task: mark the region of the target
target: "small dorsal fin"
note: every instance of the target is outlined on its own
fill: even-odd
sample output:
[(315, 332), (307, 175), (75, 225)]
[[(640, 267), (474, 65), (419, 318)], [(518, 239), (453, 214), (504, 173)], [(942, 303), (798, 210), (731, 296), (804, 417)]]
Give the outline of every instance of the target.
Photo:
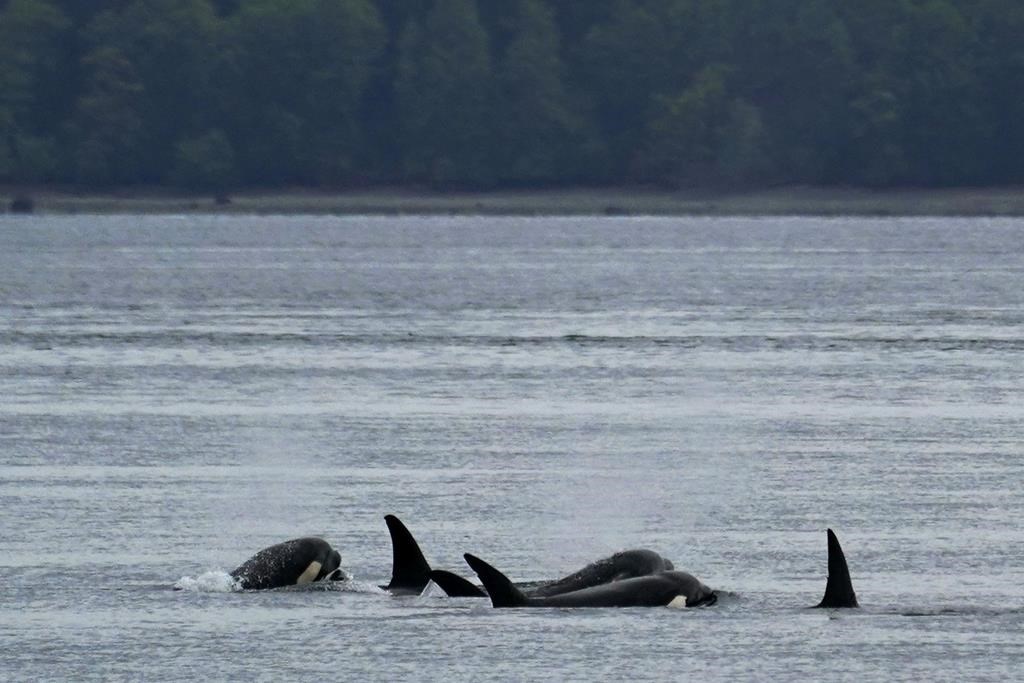
[(514, 586), (507, 576), (486, 562), (468, 553), (464, 555), (466, 561), (478, 576), (491, 599), (493, 607), (515, 607), (527, 605), (527, 599), (522, 592)]
[(436, 584), (450, 597), (486, 597), (486, 593), (481, 589), (469, 581), (451, 572), (444, 570), (434, 570), (430, 572), (430, 579)]
[(828, 579), (823, 600), (816, 606), (822, 608), (849, 608), (858, 607), (857, 601), (844, 553), (834, 532), (829, 528), (827, 532), (828, 544)]
[(388, 590), (420, 594), (429, 582), (431, 567), (425, 559), (414, 537), (400, 520), (393, 515), (386, 515), (385, 520), (390, 533), (393, 552), (392, 574), (390, 582), (384, 589)]

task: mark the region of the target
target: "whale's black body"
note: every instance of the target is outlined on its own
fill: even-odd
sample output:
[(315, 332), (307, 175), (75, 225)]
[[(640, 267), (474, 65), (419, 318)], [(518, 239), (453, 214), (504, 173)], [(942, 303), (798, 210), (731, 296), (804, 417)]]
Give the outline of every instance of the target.
[[(486, 597), (486, 593), (480, 588), (451, 571), (431, 568), (410, 529), (393, 515), (385, 515), (384, 519), (391, 534), (391, 582), (381, 588), (395, 595), (420, 595), (431, 580), (450, 597)], [(623, 551), (592, 563), (558, 580), (517, 584), (518, 589), (532, 596), (549, 596), (645, 575), (672, 568), (672, 562), (652, 551), (640, 549)]]
[(653, 551), (645, 549), (633, 549), (619, 552), (590, 564), (578, 571), (563, 578), (542, 584), (529, 591), (530, 597), (548, 597), (572, 592), (596, 586), (650, 575), (674, 569), (672, 562)]
[[(502, 573), (484, 561), (467, 553), (464, 558), (484, 584), (494, 607), (649, 607), (658, 606), (691, 607), (716, 604), (718, 595), (691, 574), (669, 569), (642, 576), (614, 581), (549, 595), (528, 594), (517, 587)], [(824, 597), (817, 607), (828, 608), (853, 608), (858, 606), (844, 553), (834, 532), (830, 528), (827, 532), (829, 576)]]
[(484, 561), (470, 554), (465, 554), (465, 559), (484, 584), (494, 607), (642, 607), (667, 606), (690, 607), (713, 604), (717, 601), (716, 593), (690, 574), (681, 571), (667, 570), (644, 576), (634, 577), (547, 596), (528, 595), (519, 590), (505, 575)]
[[(522, 592), (532, 597), (548, 597), (627, 579), (645, 576), (673, 569), (672, 563), (653, 551), (645, 549), (634, 549), (620, 552), (592, 563), (573, 573), (560, 579), (535, 582), (518, 583), (513, 584)], [(448, 595), (454, 597), (486, 597), (487, 593), (465, 579), (451, 572), (440, 570), (431, 570), (429, 577)]]
[(325, 540), (313, 536), (289, 540), (261, 550), (231, 572), (231, 576), (237, 580), (240, 587), (249, 590), (270, 589), (293, 585), (302, 585), (327, 579), (338, 579), (344, 577), (340, 570), (341, 554)]
[[(595, 562), (572, 574), (557, 580), (516, 585), (499, 571), (473, 555), (464, 556), (483, 584), (484, 590), (452, 572), (431, 569), (414, 537), (397, 517), (387, 514), (386, 521), (391, 535), (393, 550), (392, 579), (385, 589), (398, 594), (420, 594), (431, 580), (452, 597), (490, 597), (495, 607), (527, 606), (569, 607), (693, 606), (715, 604), (718, 595), (691, 574), (674, 570), (672, 563), (653, 551), (643, 549), (624, 551)], [(828, 579), (825, 594), (816, 608), (852, 608), (858, 606), (845, 556), (834, 532), (828, 528)]]
[[(391, 535), (393, 554), (392, 578), (389, 584), (383, 588), (395, 594), (420, 594), (431, 580), (451, 597), (486, 597), (487, 593), (476, 585), (452, 572), (432, 569), (424, 557), (414, 537), (400, 520), (391, 514), (384, 517)], [(570, 575), (556, 580), (516, 584), (519, 590), (533, 597), (547, 597), (620, 580), (647, 575), (673, 569), (672, 563), (655, 552), (643, 549), (620, 552), (595, 562)]]

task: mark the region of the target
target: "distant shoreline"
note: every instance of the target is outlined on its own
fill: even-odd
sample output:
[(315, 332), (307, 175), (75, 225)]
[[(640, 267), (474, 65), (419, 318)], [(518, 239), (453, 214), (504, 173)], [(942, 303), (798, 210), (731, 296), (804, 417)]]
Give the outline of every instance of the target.
[(673, 216), (701, 215), (712, 216), (791, 215), (808, 216), (1024, 216), (1024, 187), (872, 190), (867, 189), (791, 187), (741, 192), (673, 191), (625, 188), (596, 188), (482, 192), (433, 192), (391, 188), (337, 192), (301, 190), (240, 191), (226, 195), (228, 202), (218, 201), (211, 195), (172, 194), (165, 191), (128, 190), (103, 193), (82, 193), (42, 188), (28, 190), (0, 187), (0, 214), (8, 210), (14, 197), (31, 197), (33, 213), (56, 215), (81, 214), (230, 214), (353, 215), (630, 216), (650, 215)]

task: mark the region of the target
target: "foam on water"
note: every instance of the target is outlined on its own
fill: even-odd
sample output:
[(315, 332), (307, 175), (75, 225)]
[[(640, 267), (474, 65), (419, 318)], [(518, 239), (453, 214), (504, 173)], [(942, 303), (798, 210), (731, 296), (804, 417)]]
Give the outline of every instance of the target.
[[(198, 593), (219, 593), (250, 592), (241, 587), (238, 581), (228, 573), (220, 570), (210, 570), (194, 577), (186, 576), (181, 577), (173, 584), (173, 588), (177, 590)], [(353, 580), (348, 574), (344, 580), (320, 581), (299, 585), (286, 586), (272, 590), (292, 592), (340, 592), (376, 595), (387, 595), (387, 592), (371, 582)]]
[(228, 573), (220, 570), (210, 570), (195, 577), (183, 576), (172, 586), (176, 590), (180, 590), (199, 593), (222, 593), (237, 592), (242, 590), (237, 580)]

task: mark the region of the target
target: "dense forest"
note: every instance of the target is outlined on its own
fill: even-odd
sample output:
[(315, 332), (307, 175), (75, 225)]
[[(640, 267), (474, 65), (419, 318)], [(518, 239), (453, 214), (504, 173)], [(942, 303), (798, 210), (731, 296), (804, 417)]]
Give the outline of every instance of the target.
[(235, 187), (411, 185), (441, 188), (496, 188), (644, 183), (671, 187), (797, 184), (885, 186), (993, 185), (1024, 182), (1024, 4), (1019, 0), (238, 0), (0, 0), (0, 183), (93, 187), (160, 185), (218, 191)]

